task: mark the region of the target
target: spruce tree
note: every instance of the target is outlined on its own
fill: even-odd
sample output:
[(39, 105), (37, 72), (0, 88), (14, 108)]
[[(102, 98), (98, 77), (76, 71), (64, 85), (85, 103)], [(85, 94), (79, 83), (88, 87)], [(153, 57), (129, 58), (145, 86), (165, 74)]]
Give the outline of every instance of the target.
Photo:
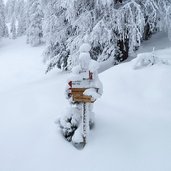
[(45, 35), (47, 45), (48, 45), (46, 50), (45, 53), (45, 61), (49, 60), (55, 60), (52, 62), (50, 62), (47, 70), (48, 71), (55, 67), (57, 67), (63, 70), (67, 70), (68, 64), (68, 62), (67, 62), (70, 52), (66, 45), (67, 43), (67, 39), (69, 38), (67, 34), (68, 30), (67, 31), (68, 23), (65, 14), (66, 9), (65, 8), (61, 6), (61, 2), (59, 1), (54, 0), (50, 0), (48, 3), (45, 13), (44, 28), (44, 37)]
[(5, 8), (3, 0), (0, 0), (0, 38), (5, 37), (5, 31), (6, 27), (5, 20)]
[(4, 37), (7, 37), (5, 38), (9, 37), (9, 33), (7, 25), (5, 24), (4, 35)]
[(28, 43), (32, 44), (30, 45), (32, 46), (36, 46), (40, 45), (43, 41), (43, 32), (42, 27), (43, 13), (41, 7), (40, 1), (38, 0), (30, 0), (28, 4), (28, 12), (27, 21), (28, 19), (27, 24), (28, 28), (27, 37)]
[(16, 39), (16, 19), (14, 14), (12, 18), (10, 31), (11, 37), (12, 39)]
[(7, 22), (11, 22), (13, 16), (17, 14), (18, 12), (16, 8), (17, 6), (17, 1), (15, 0), (8, 0), (6, 3), (5, 9), (6, 19)]
[(25, 0), (22, 0), (18, 1), (18, 4), (20, 7), (18, 18), (18, 25), (17, 32), (17, 36), (21, 36), (25, 34), (26, 32), (26, 5), (24, 1)]

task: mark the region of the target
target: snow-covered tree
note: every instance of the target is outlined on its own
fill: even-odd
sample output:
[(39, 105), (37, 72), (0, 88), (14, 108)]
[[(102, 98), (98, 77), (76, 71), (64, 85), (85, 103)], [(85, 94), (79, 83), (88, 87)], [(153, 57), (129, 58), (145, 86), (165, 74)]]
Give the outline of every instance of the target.
[(16, 39), (16, 21), (15, 14), (12, 18), (10, 30), (11, 37), (12, 39)]
[(43, 13), (41, 7), (40, 1), (38, 0), (31, 0), (28, 2), (28, 6), (27, 21), (28, 19), (27, 24), (28, 29), (27, 32), (27, 37), (28, 43), (32, 44), (30, 45), (32, 46), (36, 46), (41, 44), (43, 40), (43, 32), (42, 27)]
[(6, 18), (6, 22), (11, 22), (11, 21), (13, 17), (14, 16), (15, 16), (17, 25), (18, 26), (17, 29), (17, 36), (21, 36), (21, 35), (25, 34), (26, 30), (26, 10), (27, 12), (26, 6), (26, 2), (23, 0), (8, 0), (6, 3), (5, 8)]
[[(115, 62), (124, 60), (121, 56), (121, 52), (117, 46), (121, 46), (121, 42), (126, 41), (131, 50), (132, 49), (139, 44), (141, 39), (144, 26), (144, 17), (141, 10), (139, 5), (136, 2), (132, 1), (120, 7), (117, 6), (117, 9), (115, 6), (117, 2), (110, 1), (94, 0), (89, 1), (85, 0), (75, 0), (71, 1), (67, 0), (62, 2), (58, 1), (58, 5), (55, 13), (59, 14), (54, 16), (60, 21), (64, 23), (62, 29), (55, 29), (55, 34), (61, 36), (53, 36), (58, 45), (63, 44), (63, 40), (65, 40), (65, 45), (67, 53), (68, 52), (66, 56), (63, 56), (65, 62), (67, 59), (66, 65), (71, 65), (64, 68), (71, 69), (77, 62), (77, 56), (78, 48), (85, 38), (85, 36), (89, 35), (89, 40), (92, 46), (91, 53), (91, 57), (99, 61), (104, 61), (111, 57), (116, 58)], [(61, 52), (53, 53), (54, 51), (51, 44), (49, 44), (49, 49), (53, 52), (49, 55), (51, 60), (48, 70), (56, 66), (60, 69), (59, 62), (62, 58)], [(58, 23), (54, 23), (53, 27), (57, 27)], [(59, 11), (63, 9), (62, 17)], [(123, 49), (126, 44), (122, 43)], [(128, 41), (128, 37), (130, 37), (129, 43)]]
[(5, 21), (5, 9), (3, 8), (5, 8), (3, 0), (0, 0), (0, 38), (3, 37), (5, 37), (6, 26)]
[(20, 8), (18, 15), (18, 22), (17, 35), (20, 36), (24, 35), (26, 32), (26, 2), (25, 4), (24, 0), (20, 0), (19, 2), (18, 0), (18, 6), (19, 4)]
[(29, 12), (29, 8), (31, 5), (30, 1), (27, 1), (26, 6), (26, 42), (28, 45), (30, 41), (29, 38), (29, 27), (30, 23)]
[(63, 70), (67, 70), (67, 60), (70, 52), (69, 51), (66, 46), (67, 35), (67, 31), (68, 21), (66, 20), (65, 13), (66, 9), (65, 8), (61, 6), (61, 2), (58, 0), (50, 0), (48, 3), (45, 13), (44, 28), (44, 34), (47, 44), (48, 45), (45, 53), (46, 55), (46, 59), (55, 60), (55, 61), (50, 63), (48, 69), (48, 70), (52, 69), (56, 64), (58, 66), (56, 67), (63, 69)]
[[(160, 27), (164, 29), (164, 30), (168, 32), (168, 36), (171, 41), (171, 1), (169, 0), (161, 1), (163, 0), (161, 0), (159, 1), (160, 5), (160, 9), (162, 16), (161, 20), (160, 19)], [(165, 23), (161, 22), (161, 21), (165, 21), (163, 22)]]
[(169, 24), (163, 24), (164, 20), (165, 22), (170, 18), (169, 9), (170, 0), (161, 1), (163, 0), (90, 0), (66, 0), (62, 1), (58, 0), (49, 1), (49, 6), (46, 10), (45, 21), (46, 25), (45, 34), (48, 37), (46, 53), (45, 54), (47, 59), (49, 60), (48, 71), (55, 67), (69, 70), (78, 63), (78, 48), (87, 36), (92, 48), (90, 52), (92, 58), (100, 62), (113, 58), (113, 63), (116, 64), (128, 58), (129, 54), (134, 51), (140, 46), (142, 41), (150, 38), (151, 34), (159, 30), (162, 25), (166, 25), (167, 29)]
[(5, 24), (4, 35), (4, 37), (7, 37), (5, 38), (9, 37), (9, 31), (7, 25)]
[(6, 21), (9, 22), (11, 21), (13, 16), (17, 14), (16, 6), (17, 2), (16, 0), (8, 0), (6, 3), (5, 9), (6, 17)]

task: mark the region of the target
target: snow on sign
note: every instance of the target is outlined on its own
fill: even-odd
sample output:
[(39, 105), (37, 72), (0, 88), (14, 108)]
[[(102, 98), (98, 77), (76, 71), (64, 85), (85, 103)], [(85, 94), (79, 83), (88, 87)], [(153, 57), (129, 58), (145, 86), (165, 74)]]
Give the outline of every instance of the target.
[(95, 102), (91, 100), (91, 96), (87, 96), (83, 94), (84, 92), (87, 88), (90, 88), (90, 80), (80, 80), (82, 81), (78, 80), (80, 81), (72, 81), (71, 88), (71, 92), (73, 99), (73, 101), (78, 102), (92, 103)]
[(86, 80), (82, 80), (72, 81), (72, 88), (90, 88), (90, 81), (92, 80), (87, 79)]

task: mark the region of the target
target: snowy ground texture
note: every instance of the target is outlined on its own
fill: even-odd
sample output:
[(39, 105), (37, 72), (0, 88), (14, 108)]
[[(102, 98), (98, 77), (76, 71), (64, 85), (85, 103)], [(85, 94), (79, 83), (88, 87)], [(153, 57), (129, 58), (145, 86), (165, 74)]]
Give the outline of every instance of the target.
[[(100, 74), (100, 78), (104, 86), (104, 93), (101, 99), (96, 102), (94, 110), (96, 114), (96, 128), (90, 133), (89, 142), (84, 150), (80, 151), (75, 149), (72, 145), (64, 140), (57, 129), (55, 122), (58, 116), (65, 112), (68, 103), (64, 96), (65, 81), (69, 74), (52, 71), (49, 75), (44, 75), (45, 67), (42, 63), (42, 59), (41, 55), (44, 47), (32, 48), (25, 44), (25, 39), (21, 38), (16, 40), (4, 40), (0, 42), (0, 171), (115, 171), (171, 171), (171, 65), (158, 64), (140, 69), (133, 69), (137, 59), (116, 66)], [(163, 49), (155, 52), (159, 57), (171, 59), (171, 44), (162, 33), (144, 44), (140, 52), (144, 52), (151, 51), (154, 45), (158, 49)]]

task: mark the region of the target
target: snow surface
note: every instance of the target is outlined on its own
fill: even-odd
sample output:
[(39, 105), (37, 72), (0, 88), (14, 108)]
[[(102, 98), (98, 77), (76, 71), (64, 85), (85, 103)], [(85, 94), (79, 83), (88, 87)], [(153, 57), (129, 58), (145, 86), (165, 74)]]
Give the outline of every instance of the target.
[[(159, 56), (154, 52), (147, 53), (146, 51), (146, 53), (142, 53), (138, 54), (135, 60), (136, 62), (134, 68), (135, 69), (143, 69), (141, 68), (146, 67), (154, 65), (171, 65), (171, 59), (169, 55), (167, 58), (167, 55), (164, 55), (164, 58), (163, 55), (159, 55)], [(167, 50), (163, 51), (166, 52), (166, 51)], [(168, 54), (170, 54), (169, 52)]]
[[(64, 95), (65, 84), (68, 74), (57, 71), (53, 71), (47, 75), (44, 75), (45, 67), (42, 63), (42, 59), (41, 55), (44, 47), (31, 48), (30, 46), (25, 44), (25, 38), (20, 38), (16, 40), (4, 40), (0, 42), (0, 143), (0, 171), (59, 171), (111, 171), (171, 171), (171, 120), (171, 65), (157, 65), (137, 70), (133, 69), (135, 60), (118, 65), (100, 74), (100, 79), (103, 83), (104, 91), (103, 95), (95, 104), (96, 122), (95, 129), (90, 132), (89, 142), (84, 150), (80, 151), (75, 149), (71, 144), (65, 141), (57, 129), (57, 125), (54, 123), (60, 114), (65, 112), (68, 105)], [(164, 49), (156, 52), (160, 57), (171, 57), (171, 48)], [(166, 39), (164, 39), (158, 43), (164, 44)]]

